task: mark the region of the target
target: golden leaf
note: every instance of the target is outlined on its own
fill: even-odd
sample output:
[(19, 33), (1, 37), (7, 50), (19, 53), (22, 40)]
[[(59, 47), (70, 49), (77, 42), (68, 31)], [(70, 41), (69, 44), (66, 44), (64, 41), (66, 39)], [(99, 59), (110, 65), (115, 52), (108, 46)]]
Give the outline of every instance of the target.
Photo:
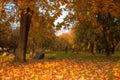
[(3, 9), (2, 6), (0, 6), (0, 13)]

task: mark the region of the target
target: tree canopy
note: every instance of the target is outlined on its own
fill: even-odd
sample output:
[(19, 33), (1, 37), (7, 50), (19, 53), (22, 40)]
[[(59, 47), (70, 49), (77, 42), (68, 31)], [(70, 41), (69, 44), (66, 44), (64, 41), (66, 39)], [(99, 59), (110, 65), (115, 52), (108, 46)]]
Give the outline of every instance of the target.
[[(16, 53), (17, 58), (20, 58), (21, 60), (25, 59), (26, 50), (27, 46), (28, 40), (34, 40), (33, 39), (38, 42), (37, 43), (43, 47), (47, 46), (48, 48), (48, 44), (52, 41), (55, 36), (54, 31), (59, 30), (63, 27), (68, 29), (72, 27), (74, 35), (74, 42), (76, 43), (71, 43), (76, 46), (76, 48), (80, 49), (80, 45), (85, 46), (88, 48), (90, 47), (90, 50), (93, 54), (95, 46), (99, 49), (100, 51), (102, 47), (108, 57), (111, 53), (114, 53), (115, 48), (120, 41), (120, 35), (119, 37), (120, 31), (120, 1), (118, 0), (2, 0), (0, 4), (0, 26), (8, 26), (11, 24), (16, 22), (20, 24), (20, 39)], [(67, 11), (67, 15), (64, 19), (64, 21), (59, 23), (56, 25), (54, 24), (55, 20), (63, 14), (63, 11)], [(61, 6), (66, 6), (62, 9)], [(29, 32), (29, 28), (30, 30), (31, 28), (30, 33)], [(42, 35), (46, 35), (45, 37)], [(21, 57), (18, 56), (22, 55), (21, 56)], [(1, 30), (0, 33), (2, 32)], [(29, 39), (28, 38), (29, 35)]]

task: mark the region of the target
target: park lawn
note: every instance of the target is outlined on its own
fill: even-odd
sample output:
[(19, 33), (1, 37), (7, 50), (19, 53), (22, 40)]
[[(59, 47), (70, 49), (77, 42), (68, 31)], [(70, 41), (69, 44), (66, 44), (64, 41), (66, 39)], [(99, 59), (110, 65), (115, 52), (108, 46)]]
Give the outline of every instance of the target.
[[(73, 53), (57, 52), (45, 52), (45, 59), (39, 60), (33, 60), (27, 59), (29, 60), (25, 63), (15, 63), (11, 61), (14, 59), (10, 58), (10, 59), (6, 57), (4, 58), (0, 58), (0, 80), (37, 80), (120, 80), (120, 53), (118, 52), (114, 55), (108, 58), (103, 55), (105, 54), (98, 54), (92, 55), (89, 53), (82, 52), (78, 54)], [(29, 56), (28, 54), (26, 55)], [(26, 57), (28, 58), (30, 57)]]
[(106, 57), (105, 54), (106, 53), (100, 53), (102, 54), (96, 53), (94, 54), (96, 55), (91, 55), (90, 53), (84, 52), (80, 52), (79, 54), (68, 52), (70, 53), (60, 52), (48, 52), (45, 54), (46, 58), (53, 57), (56, 59), (73, 59), (80, 60), (78, 59), (87, 60), (91, 60), (104, 61), (116, 61), (120, 60), (120, 52), (116, 52), (115, 54), (110, 57)]

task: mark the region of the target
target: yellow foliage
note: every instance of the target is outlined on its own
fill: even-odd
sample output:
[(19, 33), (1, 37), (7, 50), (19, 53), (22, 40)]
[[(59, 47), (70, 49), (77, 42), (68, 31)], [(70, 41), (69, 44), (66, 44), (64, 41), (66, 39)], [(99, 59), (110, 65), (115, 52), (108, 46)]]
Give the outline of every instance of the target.
[(2, 6), (0, 6), (0, 13), (2, 10)]
[(74, 4), (73, 6), (73, 3), (69, 3), (67, 6), (67, 8), (73, 8)]

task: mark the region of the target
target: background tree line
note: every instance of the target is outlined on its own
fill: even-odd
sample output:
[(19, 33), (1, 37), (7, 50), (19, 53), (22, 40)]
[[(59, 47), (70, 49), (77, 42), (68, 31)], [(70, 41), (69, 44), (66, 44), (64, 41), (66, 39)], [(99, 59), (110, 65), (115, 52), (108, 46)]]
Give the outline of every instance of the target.
[[(118, 0), (96, 0), (81, 0), (58, 0), (60, 1), (54, 0), (42, 0), (44, 1), (38, 0), (29, 0), (31, 1), (25, 0), (10, 0), (12, 1), (6, 0), (2, 0), (0, 6), (0, 36), (1, 34), (0, 42), (1, 47), (7, 47), (11, 45), (12, 49), (14, 46), (14, 51), (17, 47), (16, 54), (16, 61), (26, 61), (26, 53), (27, 49), (30, 49), (32, 53), (33, 52), (37, 49), (47, 49), (63, 51), (77, 51), (75, 52), (84, 51), (89, 51), (93, 54), (96, 52), (105, 52), (106, 56), (110, 56), (113, 52), (114, 53), (120, 43), (120, 1)], [(64, 34), (58, 37), (54, 34), (56, 30), (60, 30), (62, 27), (70, 29), (70, 26), (72, 26), (71, 33), (69, 36), (63, 37), (66, 35)], [(57, 18), (61, 16), (63, 11), (67, 11), (67, 15), (64, 19), (64, 21), (59, 23), (56, 26), (54, 23)], [(14, 30), (10, 27), (12, 23), (14, 23), (15, 22), (19, 23), (20, 27), (16, 32), (15, 28)], [(62, 9), (61, 6), (66, 6)], [(17, 36), (17, 31), (20, 32)], [(28, 47), (26, 46), (29, 45)]]

